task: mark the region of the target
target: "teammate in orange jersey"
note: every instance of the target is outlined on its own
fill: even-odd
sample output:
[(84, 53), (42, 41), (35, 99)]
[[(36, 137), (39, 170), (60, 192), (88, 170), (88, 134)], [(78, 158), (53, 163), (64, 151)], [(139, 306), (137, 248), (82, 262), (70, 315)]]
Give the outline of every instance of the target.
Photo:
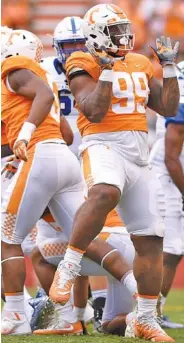
[(84, 32), (90, 54), (77, 52), (72, 54), (67, 60), (66, 69), (70, 87), (78, 105), (80, 112), (78, 126), (83, 138), (81, 149), (81, 155), (84, 168), (84, 174), (89, 191), (87, 200), (78, 211), (74, 222), (72, 236), (62, 265), (59, 265), (49, 295), (56, 301), (64, 303), (69, 295), (79, 269), (80, 262), (85, 251), (92, 239), (101, 231), (108, 213), (116, 206), (131, 236), (136, 252), (134, 263), (134, 274), (138, 284), (138, 313), (135, 320), (128, 325), (127, 335), (140, 337), (156, 341), (173, 342), (173, 339), (166, 334), (157, 323), (153, 314), (155, 310), (162, 280), (162, 267), (163, 221), (157, 216), (156, 199), (157, 194), (161, 186), (154, 173), (148, 165), (147, 127), (145, 111), (147, 106), (164, 116), (172, 116), (176, 114), (179, 100), (179, 91), (175, 68), (175, 62), (179, 46), (178, 42), (173, 49), (169, 38), (162, 37), (157, 40), (157, 45), (154, 53), (163, 68), (163, 85), (154, 77), (151, 63), (145, 56), (129, 53), (133, 49), (134, 35), (130, 30), (130, 22), (119, 7), (104, 4), (96, 6), (89, 10), (85, 16)]
[[(25, 266), (21, 243), (41, 216), (47, 204), (59, 223), (65, 230), (66, 235), (70, 238), (73, 216), (80, 205), (84, 201), (80, 168), (76, 158), (67, 147), (60, 130), (60, 114), (57, 96), (57, 91), (48, 74), (39, 65), (42, 48), (42, 44), (36, 36), (30, 32), (22, 30), (16, 30), (10, 36), (2, 51), (3, 60), (2, 67), (2, 120), (5, 124), (7, 136), (10, 147), (18, 158), (23, 160), (20, 164), (17, 172), (12, 182), (6, 191), (2, 206), (2, 268), (6, 301), (3, 312), (1, 329), (3, 334), (26, 334), (31, 332), (24, 310), (23, 288), (25, 279)], [(82, 325), (78, 322), (78, 331), (82, 332)]]
[[(104, 323), (105, 331), (111, 333), (118, 332), (124, 336), (125, 325), (125, 314), (130, 313), (133, 309), (133, 304), (136, 294), (137, 288), (135, 280), (132, 276), (132, 263), (135, 255), (135, 251), (129, 235), (117, 213), (113, 210), (108, 215), (103, 229), (99, 236), (89, 245), (86, 256), (82, 260), (81, 277), (78, 278), (74, 288), (74, 310), (72, 313), (72, 303), (71, 299), (63, 306), (56, 304), (51, 320), (44, 325), (44, 319), (41, 315), (40, 327), (33, 333), (45, 335), (50, 334), (61, 334), (65, 332), (60, 323), (63, 319), (71, 324), (76, 320), (85, 321), (85, 313), (88, 296), (88, 283), (86, 277), (92, 275), (102, 276), (107, 276), (108, 282), (107, 281), (108, 288), (103, 316), (98, 324), (102, 332), (102, 322)], [(33, 252), (32, 257), (33, 264), (40, 283), (48, 295), (50, 286), (53, 280), (55, 268), (64, 257), (68, 240), (62, 229), (58, 227), (51, 215), (47, 215), (37, 222), (38, 231), (37, 238), (37, 249)], [(125, 260), (129, 265), (129, 269), (123, 276), (123, 266)], [(122, 258), (121, 262), (117, 268), (118, 251)], [(46, 318), (50, 306), (47, 305), (44, 311)], [(113, 272), (118, 271), (121, 278), (117, 279)], [(107, 271), (111, 265), (110, 271), (114, 278)], [(56, 317), (59, 317), (59, 321), (56, 321)], [(99, 259), (101, 263), (99, 267)]]

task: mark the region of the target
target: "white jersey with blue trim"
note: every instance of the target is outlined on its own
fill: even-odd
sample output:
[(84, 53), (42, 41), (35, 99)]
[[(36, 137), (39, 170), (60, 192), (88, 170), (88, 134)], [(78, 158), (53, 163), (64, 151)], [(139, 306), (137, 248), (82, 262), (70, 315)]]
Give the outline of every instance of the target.
[(69, 88), (64, 69), (62, 65), (56, 56), (51, 56), (53, 57), (49, 57), (43, 58), (40, 62), (40, 66), (51, 75), (53, 80), (56, 84), (58, 89), (58, 96), (59, 96), (61, 112), (66, 118), (71, 127), (74, 134), (74, 139), (73, 143), (70, 147), (71, 151), (77, 156), (78, 156), (78, 148), (81, 143), (81, 136), (78, 130), (77, 125), (77, 120), (78, 112), (76, 108), (75, 107), (75, 100)]
[(58, 93), (60, 102), (61, 110), (62, 114), (65, 115), (74, 133), (79, 131), (78, 130), (76, 124), (77, 117), (78, 113), (77, 109), (75, 107), (75, 101), (73, 96), (69, 88), (65, 73), (62, 64), (61, 64), (56, 56), (51, 56), (53, 57), (47, 57), (42, 59), (40, 62), (41, 67), (45, 70), (50, 74), (52, 75), (53, 80), (56, 84), (58, 89)]
[[(158, 139), (162, 137), (164, 137), (166, 130), (166, 124), (167, 118), (164, 117), (158, 114), (157, 114), (156, 131), (156, 138)], [(180, 93), (180, 105), (183, 104), (184, 104), (184, 79), (179, 77), (178, 80), (179, 87)]]
[[(164, 160), (165, 152), (165, 138), (166, 128), (169, 123), (184, 124), (184, 79), (181, 75), (181, 77), (178, 77), (178, 80), (180, 92), (180, 101), (178, 109), (178, 111), (175, 117), (164, 117), (157, 114), (156, 133), (157, 140), (154, 144), (150, 154), (149, 161), (150, 162), (157, 168), (157, 172), (162, 174), (167, 173), (167, 169), (166, 169)], [(182, 165), (184, 165), (184, 144), (183, 147), (180, 157), (182, 160)]]

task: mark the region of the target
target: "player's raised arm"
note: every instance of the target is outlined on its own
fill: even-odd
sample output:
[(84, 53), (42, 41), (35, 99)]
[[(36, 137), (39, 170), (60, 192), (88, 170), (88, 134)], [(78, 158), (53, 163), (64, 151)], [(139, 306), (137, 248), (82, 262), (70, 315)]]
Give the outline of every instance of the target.
[(156, 51), (153, 47), (154, 54), (161, 65), (163, 69), (163, 86), (160, 81), (153, 77), (149, 81), (150, 94), (148, 103), (148, 107), (165, 117), (170, 117), (176, 115), (178, 109), (179, 99), (179, 90), (177, 78), (176, 73), (175, 61), (177, 57), (179, 46), (179, 42), (177, 42), (173, 49), (171, 43), (170, 38), (161, 37), (161, 39), (157, 39), (156, 44)]

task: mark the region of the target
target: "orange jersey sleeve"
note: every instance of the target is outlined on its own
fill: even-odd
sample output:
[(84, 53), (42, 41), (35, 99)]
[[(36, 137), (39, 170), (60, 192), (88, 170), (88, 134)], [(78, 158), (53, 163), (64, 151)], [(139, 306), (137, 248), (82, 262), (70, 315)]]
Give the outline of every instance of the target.
[(7, 145), (8, 144), (8, 140), (6, 132), (6, 128), (5, 124), (1, 121), (1, 145)]
[(21, 56), (13, 56), (15, 57), (11, 57), (4, 60), (2, 64), (2, 71), (1, 78), (4, 79), (11, 71), (19, 69), (27, 69), (32, 71), (36, 74), (43, 77), (44, 78), (45, 73), (43, 69), (41, 68), (40, 68), (39, 64), (32, 60), (27, 57)]
[(78, 70), (82, 70), (86, 71), (89, 75), (97, 81), (101, 73), (100, 68), (93, 58), (89, 53), (79, 52), (75, 52), (67, 59), (66, 66), (66, 71), (67, 77), (74, 72)]
[(7, 77), (10, 72), (14, 70), (21, 69), (27, 69), (31, 71), (41, 78), (51, 87), (55, 96), (55, 100), (52, 107), (50, 112), (43, 122), (41, 124), (35, 131), (29, 143), (28, 148), (29, 149), (35, 144), (40, 141), (57, 138), (62, 139), (60, 128), (60, 116), (58, 96), (56, 85), (52, 83), (49, 75), (40, 67), (38, 63), (26, 57), (20, 56), (16, 56), (5, 59), (2, 64), (2, 121), (5, 123), (8, 140), (11, 148), (12, 149), (15, 141), (22, 126), (24, 122), (27, 118), (29, 114), (30, 110), (32, 106), (33, 100), (23, 96), (19, 95), (8, 88), (7, 83)]

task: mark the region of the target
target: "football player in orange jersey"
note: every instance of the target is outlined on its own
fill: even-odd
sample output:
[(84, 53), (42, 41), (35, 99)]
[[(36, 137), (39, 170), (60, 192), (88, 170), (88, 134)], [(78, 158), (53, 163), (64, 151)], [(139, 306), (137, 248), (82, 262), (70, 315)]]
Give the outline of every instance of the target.
[[(5, 193), (2, 208), (2, 267), (6, 302), (4, 307), (2, 319), (2, 334), (22, 334), (31, 332), (24, 310), (23, 288), (25, 279), (25, 268), (24, 257), (21, 247), (21, 243), (41, 216), (47, 204), (61, 226), (65, 227), (69, 238), (72, 226), (72, 219), (79, 206), (84, 200), (82, 189), (82, 181), (79, 164), (76, 158), (67, 147), (60, 130), (60, 114), (57, 96), (57, 91), (50, 77), (39, 65), (42, 48), (40, 40), (30, 32), (22, 30), (15, 30), (10, 36), (2, 51), (3, 62), (2, 67), (2, 120), (6, 127), (7, 136), (10, 147), (18, 158), (22, 160), (12, 182)], [(76, 329), (81, 333), (82, 328), (80, 323), (76, 323)]]
[[(19, 30), (14, 32), (4, 50), (3, 55), (6, 59), (3, 63), (2, 83), (3, 87), (3, 105), (2, 118), (6, 125), (8, 139), (17, 156), (27, 161), (26, 164), (22, 162), (10, 188), (6, 192), (2, 208), (3, 216), (2, 230), (3, 274), (5, 282), (6, 301), (2, 323), (2, 334), (17, 334), (29, 332), (30, 328), (27, 322), (23, 308), (23, 297), (21, 293), (25, 275), (22, 251), (20, 245), (29, 230), (35, 223), (48, 202), (60, 225), (64, 227), (70, 235), (71, 222), (75, 205), (79, 207), (84, 198), (81, 192), (81, 181), (78, 163), (72, 154), (68, 153), (60, 132), (59, 118), (59, 111), (57, 114), (57, 98), (55, 98), (54, 107), (36, 130), (33, 126), (35, 121), (35, 117), (31, 126), (27, 121), (23, 124), (29, 113), (36, 116), (36, 124), (38, 124), (38, 112), (36, 106), (41, 95), (43, 104), (39, 109), (43, 117), (47, 110), (46, 106), (53, 96), (46, 82), (46, 74), (36, 62), (39, 60), (38, 50), (40, 43), (34, 35), (26, 31)], [(131, 268), (119, 258), (116, 277), (120, 280), (124, 277), (122, 283), (133, 277), (132, 273), (125, 277), (125, 273)], [(118, 262), (118, 253), (115, 251), (111, 259)], [(80, 325), (76, 322), (75, 333), (82, 330)], [(110, 257), (108, 253), (106, 257), (102, 256), (107, 264)], [(64, 186), (63, 182), (67, 183), (64, 192), (59, 190)], [(57, 174), (57, 168), (62, 170), (59, 178)], [(66, 168), (70, 168), (70, 175), (66, 175)], [(52, 85), (49, 75), (47, 75), (51, 87)], [(22, 276), (18, 278), (17, 269)], [(35, 129), (32, 138), (30, 132)], [(70, 185), (71, 178), (73, 178), (71, 190)], [(13, 279), (9, 283), (9, 274)], [(41, 172), (44, 165), (44, 176)], [(20, 85), (24, 78), (24, 85)], [(15, 144), (16, 136), (19, 135)], [(33, 58), (28, 58), (27, 54)], [(57, 185), (54, 180), (58, 180)], [(124, 273), (121, 272), (124, 267)], [(132, 284), (128, 288), (132, 288)]]
[[(5, 125), (1, 120), (1, 170), (3, 170), (7, 160), (7, 157), (13, 154), (13, 153), (9, 146), (8, 141), (6, 134), (6, 129)], [(13, 30), (5, 26), (2, 26), (1, 29), (1, 51), (3, 51), (5, 45), (9, 38), (9, 36), (13, 31)], [(3, 190), (5, 182), (4, 183), (1, 177), (1, 198), (2, 196)], [(2, 172), (1, 173), (2, 175)]]
[[(89, 189), (88, 198), (76, 214), (69, 246), (67, 250), (63, 264), (59, 265), (49, 294), (54, 300), (62, 303), (66, 302), (79, 269), (81, 259), (88, 245), (101, 230), (104, 224), (107, 214), (116, 206), (131, 236), (136, 252), (134, 263), (134, 274), (138, 284), (138, 313), (135, 320), (128, 326), (127, 335), (140, 337), (151, 340), (158, 341), (173, 342), (173, 339), (166, 334), (157, 323), (153, 314), (156, 308), (157, 301), (161, 286), (162, 276), (163, 221), (158, 216), (156, 205), (156, 196), (161, 186), (154, 173), (148, 165), (148, 154), (146, 112), (147, 106), (164, 116), (172, 116), (176, 114), (179, 100), (179, 91), (175, 68), (175, 63), (179, 46), (178, 41), (173, 49), (169, 38), (162, 37), (158, 39), (156, 49), (152, 50), (163, 68), (163, 86), (153, 75), (153, 69), (150, 62), (145, 56), (130, 53), (133, 48), (134, 36), (130, 30), (130, 22), (122, 10), (118, 6), (102, 4), (96, 6), (89, 10), (85, 16), (84, 32), (87, 40), (87, 46), (90, 54), (77, 52), (72, 54), (67, 60), (66, 69), (70, 87), (78, 105), (80, 112), (78, 120), (78, 126), (83, 138), (81, 153), (85, 179)], [(72, 271), (69, 275), (68, 265)]]
[[(95, 275), (107, 276), (108, 280), (108, 288), (105, 307), (103, 315), (101, 313), (101, 322), (98, 323), (99, 328), (102, 332), (102, 321), (106, 332), (113, 333), (118, 332), (124, 336), (125, 325), (125, 315), (132, 312), (137, 289), (135, 279), (132, 278), (132, 264), (135, 253), (135, 251), (129, 235), (121, 220), (114, 210), (108, 216), (103, 229), (99, 237), (94, 240), (88, 247), (86, 256), (83, 259), (81, 273), (82, 277), (78, 278), (74, 288), (74, 312), (72, 312), (72, 306), (71, 297), (65, 306), (56, 303), (50, 322), (47, 321), (47, 314), (51, 307), (47, 304), (44, 310), (44, 316), (41, 315), (41, 321), (39, 320), (40, 327), (34, 331), (34, 334), (40, 334), (44, 335), (51, 334), (62, 334), (64, 331), (59, 323), (64, 319), (71, 324), (74, 318), (85, 321), (85, 313), (88, 291), (88, 284), (86, 276)], [(36, 223), (38, 231), (37, 238), (37, 247), (32, 255), (33, 265), (41, 285), (48, 294), (54, 276), (55, 268), (64, 257), (68, 240), (62, 229), (58, 227), (53, 218), (48, 214)], [(124, 265), (123, 258), (128, 264), (127, 274), (123, 273)], [(121, 256), (121, 265), (118, 261), (120, 252)], [(106, 270), (110, 271), (115, 278), (112, 277)], [(119, 276), (117, 280), (117, 267)], [(56, 317), (60, 319), (57, 324)], [(46, 324), (44, 319), (46, 315)], [(101, 266), (97, 265), (101, 262)]]

